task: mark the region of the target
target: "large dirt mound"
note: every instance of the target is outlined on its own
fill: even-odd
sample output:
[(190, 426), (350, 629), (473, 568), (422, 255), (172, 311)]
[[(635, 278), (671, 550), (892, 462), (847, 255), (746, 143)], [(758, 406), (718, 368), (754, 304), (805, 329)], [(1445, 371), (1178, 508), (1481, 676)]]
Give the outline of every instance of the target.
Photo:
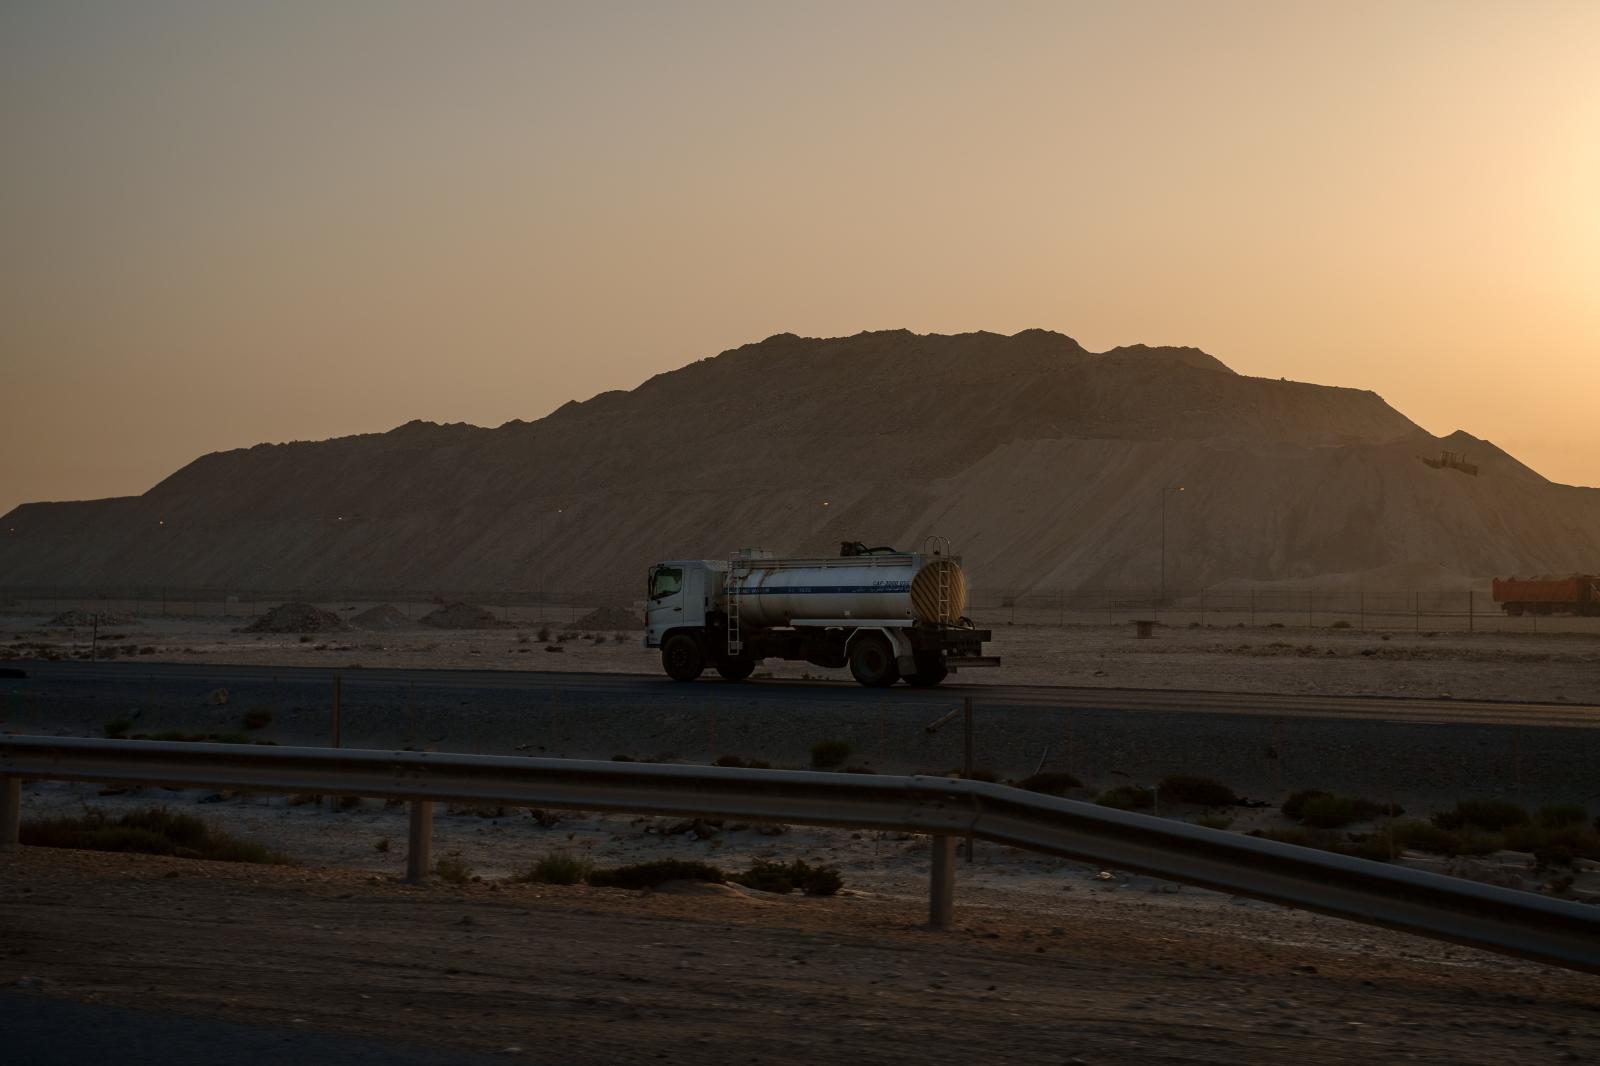
[(483, 629), (506, 628), (510, 624), (502, 621), (489, 610), (481, 606), (460, 602), (452, 602), (431, 612), (420, 619), (421, 624), (444, 629)]
[(364, 630), (388, 630), (406, 627), (411, 624), (404, 613), (391, 604), (386, 603), (369, 608), (357, 614), (350, 619), (350, 623), (353, 627)]
[(240, 628), (239, 632), (272, 633), (313, 633), (347, 630), (347, 626), (335, 613), (304, 602), (290, 602), (274, 607), (249, 624)]
[(635, 630), (644, 628), (644, 619), (627, 607), (608, 605), (592, 611), (573, 622), (568, 628), (576, 630)]
[[(663, 559), (724, 558), (737, 547), (763, 546), (782, 554), (831, 554), (842, 539), (919, 546), (928, 534), (945, 534), (963, 555), (971, 588), (1153, 590), (1157, 584), (1191, 590), (1227, 582), (1377, 581), (1425, 561), (1453, 582), (1512, 573), (1593, 571), (1600, 562), (1600, 491), (1553, 485), (1488, 442), (1463, 433), (1433, 437), (1368, 391), (1241, 376), (1198, 349), (1133, 346), (1093, 354), (1068, 337), (1035, 329), (1014, 335), (922, 336), (898, 330), (825, 340), (778, 335), (525, 422), (490, 429), (414, 422), (382, 434), (241, 449), (202, 457), (138, 498), (21, 506), (4, 521), (18, 534), (0, 539), (0, 585), (421, 588), (539, 592), (556, 601), (629, 602), (639, 594), (647, 565)], [(1464, 454), (1479, 476), (1423, 464), (1447, 451)]]

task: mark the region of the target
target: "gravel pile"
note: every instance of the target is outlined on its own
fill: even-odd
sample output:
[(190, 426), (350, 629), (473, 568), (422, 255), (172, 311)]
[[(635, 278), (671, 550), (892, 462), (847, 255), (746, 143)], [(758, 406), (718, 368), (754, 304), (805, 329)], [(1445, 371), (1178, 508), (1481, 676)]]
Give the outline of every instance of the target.
[(598, 608), (573, 622), (568, 628), (576, 630), (632, 630), (643, 629), (644, 620), (627, 607), (611, 605)]
[(439, 608), (420, 619), (421, 624), (446, 629), (483, 629), (506, 628), (510, 624), (502, 621), (486, 608), (476, 605), (459, 602), (454, 602)]
[(349, 628), (337, 614), (304, 602), (291, 602), (274, 607), (248, 625), (239, 628), (238, 632), (263, 633), (307, 633), (341, 631)]
[(364, 630), (388, 630), (406, 627), (411, 624), (404, 613), (391, 604), (382, 604), (370, 608), (350, 618), (350, 624), (356, 628)]

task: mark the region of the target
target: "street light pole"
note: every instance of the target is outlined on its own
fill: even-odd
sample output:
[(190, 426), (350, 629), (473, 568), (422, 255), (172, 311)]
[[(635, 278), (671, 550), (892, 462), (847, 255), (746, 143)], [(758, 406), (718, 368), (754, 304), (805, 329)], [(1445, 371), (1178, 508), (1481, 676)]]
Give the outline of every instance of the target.
[(1168, 493), (1186, 491), (1184, 485), (1162, 487), (1160, 496), (1161, 502), (1161, 542), (1160, 573), (1158, 603), (1164, 605), (1166, 601), (1166, 506)]

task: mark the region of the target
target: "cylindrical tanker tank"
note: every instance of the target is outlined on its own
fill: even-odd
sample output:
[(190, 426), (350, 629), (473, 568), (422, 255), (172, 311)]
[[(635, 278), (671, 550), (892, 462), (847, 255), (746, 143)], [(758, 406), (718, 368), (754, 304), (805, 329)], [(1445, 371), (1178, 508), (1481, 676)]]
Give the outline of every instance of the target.
[(896, 620), (957, 623), (965, 609), (965, 586), (961, 568), (953, 559), (909, 553), (836, 559), (767, 561), (752, 561), (737, 568), (727, 582), (727, 594), (737, 597), (741, 625), (782, 626), (813, 620)]

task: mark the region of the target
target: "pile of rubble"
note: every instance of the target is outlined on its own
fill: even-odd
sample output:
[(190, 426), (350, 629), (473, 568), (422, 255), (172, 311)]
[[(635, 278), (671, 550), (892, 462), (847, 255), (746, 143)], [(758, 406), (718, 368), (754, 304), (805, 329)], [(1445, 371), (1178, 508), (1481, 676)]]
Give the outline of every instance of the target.
[(274, 607), (248, 625), (239, 628), (237, 632), (258, 633), (307, 633), (341, 631), (349, 628), (335, 613), (304, 602), (291, 602)]
[(576, 630), (638, 630), (644, 627), (644, 620), (627, 607), (608, 605), (596, 609), (573, 622), (568, 628)]
[(386, 603), (372, 607), (350, 618), (350, 624), (356, 628), (364, 630), (385, 630), (401, 628), (411, 625), (403, 612), (391, 604)]
[(443, 629), (482, 629), (505, 628), (510, 624), (501, 620), (489, 610), (481, 606), (460, 602), (454, 602), (445, 605), (431, 612), (420, 619), (421, 624)]

